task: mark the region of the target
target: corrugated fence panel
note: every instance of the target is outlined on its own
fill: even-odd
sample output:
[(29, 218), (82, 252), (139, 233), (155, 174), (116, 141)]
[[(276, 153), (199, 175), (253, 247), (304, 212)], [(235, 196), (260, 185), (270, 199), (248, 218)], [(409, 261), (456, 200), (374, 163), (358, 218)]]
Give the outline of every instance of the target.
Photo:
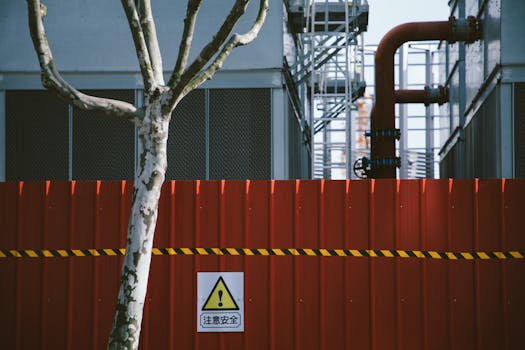
[[(164, 183), (154, 244), (156, 248), (251, 248), (243, 253), (237, 249), (210, 255), (211, 250), (187, 250), (185, 255), (153, 255), (141, 337), (141, 349), (181, 348), (186, 349), (350, 349), (511, 349), (522, 348), (525, 338), (525, 259), (512, 258), (510, 251), (524, 252), (525, 180), (416, 180), (322, 181), (172, 181)], [(130, 182), (93, 182), (0, 183), (0, 298), (2, 347), (8, 349), (103, 349), (110, 330), (123, 257), (108, 249), (124, 248), (132, 189)], [(244, 271), (245, 333), (196, 333), (196, 274), (202, 271)], [(30, 257), (34, 255), (63, 255), (68, 257)]]
[[(524, 289), (525, 285), (525, 275), (522, 264), (517, 264), (514, 260), (503, 265), (503, 283), (505, 291), (505, 296), (504, 301), (505, 305), (506, 325), (505, 329), (506, 335), (506, 343), (510, 346), (520, 347), (523, 343), (525, 326), (525, 318), (522, 317), (525, 311)], [(503, 248), (511, 250), (525, 246), (525, 230), (523, 224), (523, 218), (525, 211), (524, 192), (522, 187), (523, 181), (517, 182), (507, 180), (504, 185), (503, 216), (504, 223), (502, 229)]]

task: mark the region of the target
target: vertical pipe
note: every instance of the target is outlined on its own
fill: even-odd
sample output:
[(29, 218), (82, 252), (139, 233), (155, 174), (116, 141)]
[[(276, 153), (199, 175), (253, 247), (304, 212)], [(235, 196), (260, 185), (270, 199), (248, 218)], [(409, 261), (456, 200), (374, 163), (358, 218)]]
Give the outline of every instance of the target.
[[(376, 103), (372, 111), (371, 122), (372, 138), (371, 142), (372, 162), (372, 176), (376, 178), (395, 178), (396, 173), (395, 164), (395, 140), (392, 136), (395, 128), (394, 68), (394, 55), (397, 48), (407, 41), (446, 40), (451, 42), (460, 41), (460, 58), (464, 56), (464, 42), (470, 43), (480, 39), (480, 21), (473, 17), (460, 20), (451, 17), (449, 21), (433, 22), (416, 22), (399, 25), (388, 32), (381, 41), (376, 52), (375, 61), (375, 75)], [(460, 82), (462, 78), (461, 72), (464, 67), (464, 63), (460, 68)]]
[[(452, 38), (452, 21), (443, 21), (441, 22), (425, 22), (405, 23), (394, 28), (385, 35), (381, 41), (378, 47), (375, 58), (375, 73), (376, 103), (372, 111), (371, 122), (371, 130), (395, 130), (394, 83), (394, 55), (397, 48), (407, 41), (437, 40)], [(395, 140), (391, 137), (379, 137), (372, 135), (372, 161), (385, 159), (387, 161), (392, 161), (395, 155)], [(383, 167), (376, 167), (373, 170), (373, 176), (377, 178), (395, 178), (396, 172), (396, 168), (391, 166)]]

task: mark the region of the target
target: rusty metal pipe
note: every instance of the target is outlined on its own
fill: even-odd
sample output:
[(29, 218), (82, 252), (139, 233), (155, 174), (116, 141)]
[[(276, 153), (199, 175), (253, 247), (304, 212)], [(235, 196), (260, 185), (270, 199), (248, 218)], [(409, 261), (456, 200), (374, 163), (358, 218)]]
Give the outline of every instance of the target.
[(394, 97), (395, 103), (422, 103), (427, 106), (434, 103), (442, 104), (448, 102), (448, 93), (445, 87), (441, 85), (435, 88), (426, 86), (424, 90), (394, 90)]
[(424, 90), (396, 90), (395, 89), (394, 94), (395, 103), (422, 103), (426, 100), (427, 96), (426, 91)]
[(459, 20), (452, 17), (448, 21), (428, 22), (413, 22), (400, 25), (389, 31), (382, 39), (377, 49), (375, 59), (375, 78), (376, 102), (371, 115), (371, 127), (372, 131), (371, 144), (372, 178), (396, 178), (396, 169), (392, 166), (374, 166), (374, 164), (394, 164), (395, 154), (395, 138), (389, 137), (375, 136), (374, 130), (395, 130), (395, 104), (394, 81), (394, 56), (397, 49), (404, 43), (410, 41), (445, 40), (452, 42), (461, 41), (472, 42), (480, 38), (479, 22), (475, 17)]

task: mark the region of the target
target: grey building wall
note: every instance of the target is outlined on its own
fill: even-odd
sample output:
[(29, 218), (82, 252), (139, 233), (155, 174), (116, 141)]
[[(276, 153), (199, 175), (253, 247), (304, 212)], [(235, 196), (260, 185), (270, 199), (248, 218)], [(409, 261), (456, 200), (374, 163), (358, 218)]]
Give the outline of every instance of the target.
[(443, 124), (449, 126), (447, 140), (441, 152), (442, 161), (440, 167), (442, 177), (471, 177), (486, 178), (519, 177), (525, 176), (521, 171), (521, 161), (517, 154), (518, 150), (524, 147), (523, 137), (517, 128), (521, 120), (520, 109), (515, 107), (520, 99), (518, 84), (525, 81), (525, 37), (522, 30), (525, 16), (525, 2), (521, 0), (457, 0), (451, 2), (451, 14), (457, 17), (472, 15), (482, 19), (482, 40), (468, 45), (458, 43), (446, 46), (446, 59), (441, 68), (445, 73), (450, 93), (450, 103), (441, 108), (441, 113), (449, 116)]
[[(289, 126), (288, 99), (282, 76), (285, 31), (283, 27), (284, 9), (281, 0), (270, 0), (270, 9), (265, 23), (256, 40), (247, 46), (235, 49), (216, 76), (183, 101), (175, 112), (181, 117), (172, 119), (168, 178), (288, 178), (296, 172), (290, 170), (289, 130), (295, 130), (297, 125)], [(134, 103), (140, 105), (142, 82), (128, 24), (120, 2), (97, 0), (73, 0), (69, 1), (47, 0), (48, 10), (44, 23), (58, 69), (67, 80), (79, 89), (98, 90), (99, 95), (111, 94), (118, 90), (130, 95)], [(28, 150), (12, 147), (14, 136), (12, 127), (3, 125), (21, 112), (28, 119), (38, 111), (22, 111), (14, 105), (12, 96), (42, 89), (38, 64), (28, 31), (26, 2), (22, 1), (0, 1), (0, 111), (0, 179), (21, 179), (18, 174), (6, 170), (14, 156), (22, 154), (37, 155), (30, 149), (43, 150), (40, 146), (51, 134), (46, 134), (39, 143), (30, 145)], [(186, 9), (186, 1), (161, 0), (152, 2), (166, 77), (170, 74), (175, 62)], [(97, 153), (86, 141), (83, 148), (79, 148), (79, 140), (83, 140), (83, 133), (78, 131), (82, 113), (65, 106), (70, 116), (62, 116), (68, 122), (60, 128), (66, 128), (68, 140), (65, 169), (60, 170), (60, 179), (119, 178), (110, 168), (100, 174), (75, 165), (79, 158), (88, 158)], [(190, 58), (191, 62), (220, 26), (235, 0), (205, 1), (199, 13)], [(252, 1), (234, 31), (241, 33), (249, 29), (257, 13), (258, 1)], [(133, 161), (127, 152), (123, 158), (121, 178), (132, 178)], [(37, 179), (59, 178), (51, 174), (26, 168)], [(229, 134), (238, 130), (246, 130), (235, 136), (247, 136), (243, 139)], [(94, 132), (95, 125), (87, 125), (90, 131)], [(257, 158), (259, 162), (251, 164)]]
[[(138, 72), (138, 66), (131, 35), (123, 9), (119, 1), (95, 0), (49, 0), (45, 2), (48, 10), (45, 20), (45, 26), (58, 68), (62, 71), (123, 72)], [(0, 72), (23, 72), (38, 71), (38, 63), (30, 40), (27, 22), (26, 1), (0, 1), (0, 32), (2, 36), (0, 43)], [(239, 70), (277, 68), (281, 68), (283, 50), (282, 33), (283, 9), (281, 0), (270, 0), (270, 7), (265, 24), (256, 41), (247, 46), (236, 49), (224, 64), (224, 70)], [(163, 56), (164, 69), (169, 72), (174, 66), (186, 11), (186, 1), (152, 1), (153, 12), (157, 26), (160, 45)], [(190, 60), (194, 58), (221, 25), (234, 0), (204, 1), (198, 16)], [(256, 1), (251, 1), (246, 13), (236, 26), (235, 31), (241, 33), (248, 30), (256, 15), (258, 5)]]

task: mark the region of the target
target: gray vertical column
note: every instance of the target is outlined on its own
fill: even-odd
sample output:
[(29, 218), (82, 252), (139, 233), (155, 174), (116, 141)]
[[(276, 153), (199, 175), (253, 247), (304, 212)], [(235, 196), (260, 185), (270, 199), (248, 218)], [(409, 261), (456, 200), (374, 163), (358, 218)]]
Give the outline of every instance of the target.
[[(466, 67), (465, 65), (466, 49), (464, 42), (459, 42), (454, 45), (458, 45), (459, 65), (458, 64), (459, 82), (459, 118), (460, 136), (456, 148), (457, 149), (455, 163), (455, 171), (454, 178), (463, 178), (467, 177), (465, 143), (465, 132), (464, 128), (465, 124), (466, 96)], [(458, 12), (459, 14), (458, 18), (466, 18), (465, 1), (463, 0), (458, 1)]]
[[(408, 130), (407, 119), (408, 109), (406, 104), (398, 104), (399, 112), (399, 128), (401, 132), (399, 143), (399, 155), (401, 158), (401, 166), (399, 172), (399, 178), (404, 179), (408, 178), (407, 139), (407, 134)], [(408, 58), (407, 55), (406, 46), (404, 43), (399, 49), (398, 55), (399, 59), (399, 64), (398, 68), (399, 72), (399, 89), (407, 89), (408, 84), (407, 79)]]
[[(434, 178), (434, 118), (433, 113), (434, 105), (427, 105), (425, 109), (425, 139), (426, 155), (425, 159), (426, 163), (426, 172), (425, 176), (428, 178)], [(432, 85), (432, 53), (428, 48), (425, 52), (425, 85), (429, 87)]]
[(500, 159), (496, 169), (498, 178), (513, 178), (517, 175), (515, 169), (516, 165), (514, 161), (515, 157), (514, 141), (515, 137), (514, 131), (517, 126), (514, 123), (514, 117), (515, 113), (514, 104), (515, 100), (514, 89), (514, 84), (505, 83), (507, 84), (501, 84), (500, 101), (500, 111), (499, 120), (497, 124), (499, 131), (497, 135), (500, 141), (496, 143), (499, 147), (497, 159)]
[(6, 105), (5, 90), (0, 90), (0, 181), (6, 181), (6, 112), (5, 114), (6, 109)]
[(289, 139), (289, 130), (286, 99), (285, 98), (285, 93), (282, 88), (273, 88), (271, 95), (271, 157), (272, 161), (271, 166), (271, 175), (272, 179), (289, 179)]

